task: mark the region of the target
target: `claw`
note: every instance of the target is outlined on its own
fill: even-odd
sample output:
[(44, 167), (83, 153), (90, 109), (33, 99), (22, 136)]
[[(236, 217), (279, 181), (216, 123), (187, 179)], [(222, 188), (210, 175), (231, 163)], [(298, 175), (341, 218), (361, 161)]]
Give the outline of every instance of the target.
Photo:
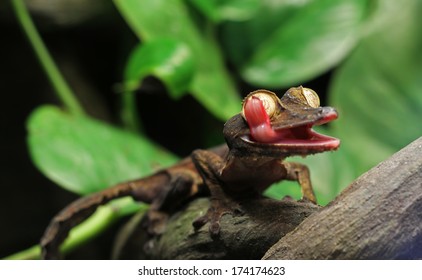
[(209, 231), (212, 239), (214, 239), (219, 236), (220, 230), (220, 224), (219, 219), (218, 221), (214, 221), (210, 223), (209, 227)]
[(192, 224), (196, 230), (200, 228), (204, 225), (209, 222), (209, 233), (213, 239), (219, 236), (220, 230), (220, 221), (222, 216), (226, 214), (239, 215), (243, 215), (244, 211), (237, 202), (230, 200), (226, 199), (222, 200), (218, 199), (211, 199), (211, 205), (206, 214), (197, 218)]

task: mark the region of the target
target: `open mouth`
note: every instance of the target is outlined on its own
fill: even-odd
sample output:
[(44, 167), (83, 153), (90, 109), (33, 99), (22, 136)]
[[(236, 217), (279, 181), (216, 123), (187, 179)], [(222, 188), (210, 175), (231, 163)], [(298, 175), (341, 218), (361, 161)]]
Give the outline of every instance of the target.
[(303, 148), (317, 150), (333, 150), (338, 148), (340, 144), (340, 140), (336, 138), (324, 135), (317, 132), (311, 128), (315, 125), (321, 125), (336, 119), (338, 115), (335, 109), (323, 111), (316, 117), (316, 120), (312, 120), (300, 122), (300, 124), (295, 126), (294, 124), (287, 127), (276, 127), (276, 125), (272, 125), (269, 117), (261, 101), (257, 98), (252, 97), (245, 105), (244, 109), (245, 117), (250, 129), (250, 135), (242, 137), (242, 139), (248, 142), (254, 142), (270, 144), (278, 146), (293, 148)]

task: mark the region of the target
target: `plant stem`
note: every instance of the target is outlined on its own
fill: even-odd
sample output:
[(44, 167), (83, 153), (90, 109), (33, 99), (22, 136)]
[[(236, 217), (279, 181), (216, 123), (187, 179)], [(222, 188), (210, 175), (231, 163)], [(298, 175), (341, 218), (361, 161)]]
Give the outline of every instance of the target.
[(40, 259), (41, 257), (41, 249), (39, 245), (35, 245), (31, 247), (22, 251), (15, 253), (4, 258), (1, 260), (31, 260)]
[(79, 115), (84, 114), (83, 108), (76, 99), (74, 94), (60, 72), (53, 60), (41, 38), (22, 0), (11, 0), (16, 15), (20, 24), (26, 35), (35, 53), (47, 76), (55, 90), (56, 93), (61, 101), (71, 113)]
[(121, 119), (126, 129), (133, 132), (138, 133), (142, 131), (142, 128), (138, 118), (138, 116), (136, 112), (136, 103), (135, 92), (131, 91), (125, 90), (122, 95), (122, 96)]

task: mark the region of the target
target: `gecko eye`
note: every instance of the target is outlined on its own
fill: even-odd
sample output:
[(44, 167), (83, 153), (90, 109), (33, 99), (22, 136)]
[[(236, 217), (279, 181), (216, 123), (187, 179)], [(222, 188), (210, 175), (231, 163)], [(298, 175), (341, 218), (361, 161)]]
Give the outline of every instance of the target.
[(320, 106), (320, 102), (319, 97), (316, 92), (311, 89), (302, 87), (301, 93), (304, 100), (308, 105), (314, 108), (318, 108)]
[(265, 90), (258, 90), (252, 92), (246, 96), (243, 102), (242, 107), (242, 113), (241, 111), (242, 117), (246, 119), (244, 110), (245, 108), (245, 104), (252, 98), (257, 98), (261, 101), (266, 113), (270, 119), (277, 111), (277, 107), (279, 106), (279, 100), (275, 93)]

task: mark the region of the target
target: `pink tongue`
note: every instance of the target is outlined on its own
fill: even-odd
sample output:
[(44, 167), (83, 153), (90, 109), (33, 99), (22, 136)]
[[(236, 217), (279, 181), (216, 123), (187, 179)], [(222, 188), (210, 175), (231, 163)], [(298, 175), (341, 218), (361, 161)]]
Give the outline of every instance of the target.
[(261, 100), (258, 98), (253, 96), (247, 100), (244, 107), (244, 111), (245, 117), (249, 126), (252, 138), (257, 141), (266, 143), (271, 142), (277, 139), (277, 134), (272, 128), (270, 122), (269, 116), (266, 112)]

